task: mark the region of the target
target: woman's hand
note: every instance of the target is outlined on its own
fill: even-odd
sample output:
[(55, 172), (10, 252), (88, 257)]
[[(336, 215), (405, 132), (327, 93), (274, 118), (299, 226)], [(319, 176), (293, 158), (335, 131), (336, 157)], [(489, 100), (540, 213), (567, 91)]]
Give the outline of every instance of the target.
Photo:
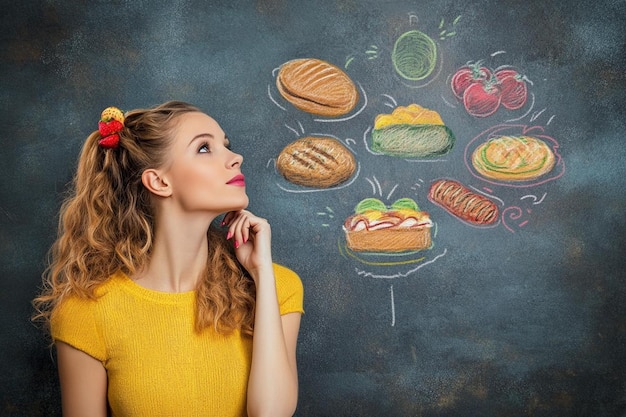
[(236, 256), (239, 261), (255, 280), (258, 275), (258, 271), (265, 268), (272, 268), (271, 245), (271, 228), (267, 220), (256, 216), (247, 210), (227, 213), (224, 218), (223, 225), (228, 227), (227, 239), (232, 239), (235, 249)]

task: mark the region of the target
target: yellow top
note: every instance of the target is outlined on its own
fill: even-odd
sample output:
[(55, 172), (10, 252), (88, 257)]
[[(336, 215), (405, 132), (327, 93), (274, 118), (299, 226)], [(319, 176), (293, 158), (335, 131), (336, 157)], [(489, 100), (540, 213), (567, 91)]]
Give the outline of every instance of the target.
[[(251, 361), (252, 340), (237, 331), (229, 335), (220, 335), (210, 329), (198, 335), (194, 330), (195, 292), (175, 293), (158, 292), (141, 287), (123, 273), (116, 273), (97, 289), (98, 300), (89, 300), (73, 297), (63, 302), (53, 313), (51, 323), (52, 336), (54, 340), (62, 341), (101, 361), (108, 374), (108, 400), (113, 416), (168, 416), (245, 416), (247, 383)], [(274, 264), (280, 315), (295, 312), (303, 313), (303, 287), (298, 275), (286, 267)]]

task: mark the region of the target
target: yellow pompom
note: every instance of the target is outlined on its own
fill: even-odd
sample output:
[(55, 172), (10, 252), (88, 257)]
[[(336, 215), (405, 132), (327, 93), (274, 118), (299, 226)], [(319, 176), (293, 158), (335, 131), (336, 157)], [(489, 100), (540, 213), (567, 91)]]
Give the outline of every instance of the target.
[(116, 120), (123, 124), (125, 119), (124, 114), (121, 110), (116, 107), (109, 107), (104, 110), (103, 111), (101, 115), (101, 121), (107, 122), (112, 120)]

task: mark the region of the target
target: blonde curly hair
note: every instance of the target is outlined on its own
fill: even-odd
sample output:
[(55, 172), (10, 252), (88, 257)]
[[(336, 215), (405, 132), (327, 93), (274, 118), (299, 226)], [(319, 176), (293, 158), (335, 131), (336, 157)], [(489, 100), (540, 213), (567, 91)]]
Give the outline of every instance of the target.
[[(33, 301), (34, 311), (33, 320), (43, 322), (48, 332), (51, 314), (64, 299), (73, 296), (95, 299), (95, 289), (117, 271), (131, 275), (145, 267), (151, 255), (154, 233), (154, 213), (149, 191), (142, 185), (141, 176), (145, 169), (159, 167), (164, 164), (172, 140), (177, 118), (185, 113), (202, 111), (194, 106), (180, 101), (171, 101), (152, 108), (133, 110), (126, 114), (118, 148), (105, 150), (98, 146), (99, 132), (93, 132), (87, 139), (82, 149), (69, 194), (61, 206), (57, 238), (49, 252), (48, 265), (43, 274), (43, 285), (40, 293)], [(237, 260), (232, 247), (228, 245), (223, 233), (212, 224), (207, 233), (210, 244), (206, 272), (196, 288), (195, 328), (198, 333), (212, 326), (217, 332), (228, 333), (237, 329), (247, 336), (252, 334), (254, 318), (255, 292), (253, 281)]]

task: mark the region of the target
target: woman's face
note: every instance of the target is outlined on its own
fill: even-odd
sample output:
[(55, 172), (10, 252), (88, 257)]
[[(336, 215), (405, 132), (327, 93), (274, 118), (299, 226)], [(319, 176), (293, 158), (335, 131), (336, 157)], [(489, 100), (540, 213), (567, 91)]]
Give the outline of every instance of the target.
[(229, 149), (229, 142), (222, 129), (216, 121), (204, 113), (194, 112), (181, 115), (177, 120), (170, 152), (169, 162), (164, 170), (163, 175), (171, 187), (171, 197), (184, 212), (209, 212), (216, 215), (230, 211), (244, 209), (248, 204), (248, 197), (245, 191), (245, 182), (240, 170), (243, 158)]

